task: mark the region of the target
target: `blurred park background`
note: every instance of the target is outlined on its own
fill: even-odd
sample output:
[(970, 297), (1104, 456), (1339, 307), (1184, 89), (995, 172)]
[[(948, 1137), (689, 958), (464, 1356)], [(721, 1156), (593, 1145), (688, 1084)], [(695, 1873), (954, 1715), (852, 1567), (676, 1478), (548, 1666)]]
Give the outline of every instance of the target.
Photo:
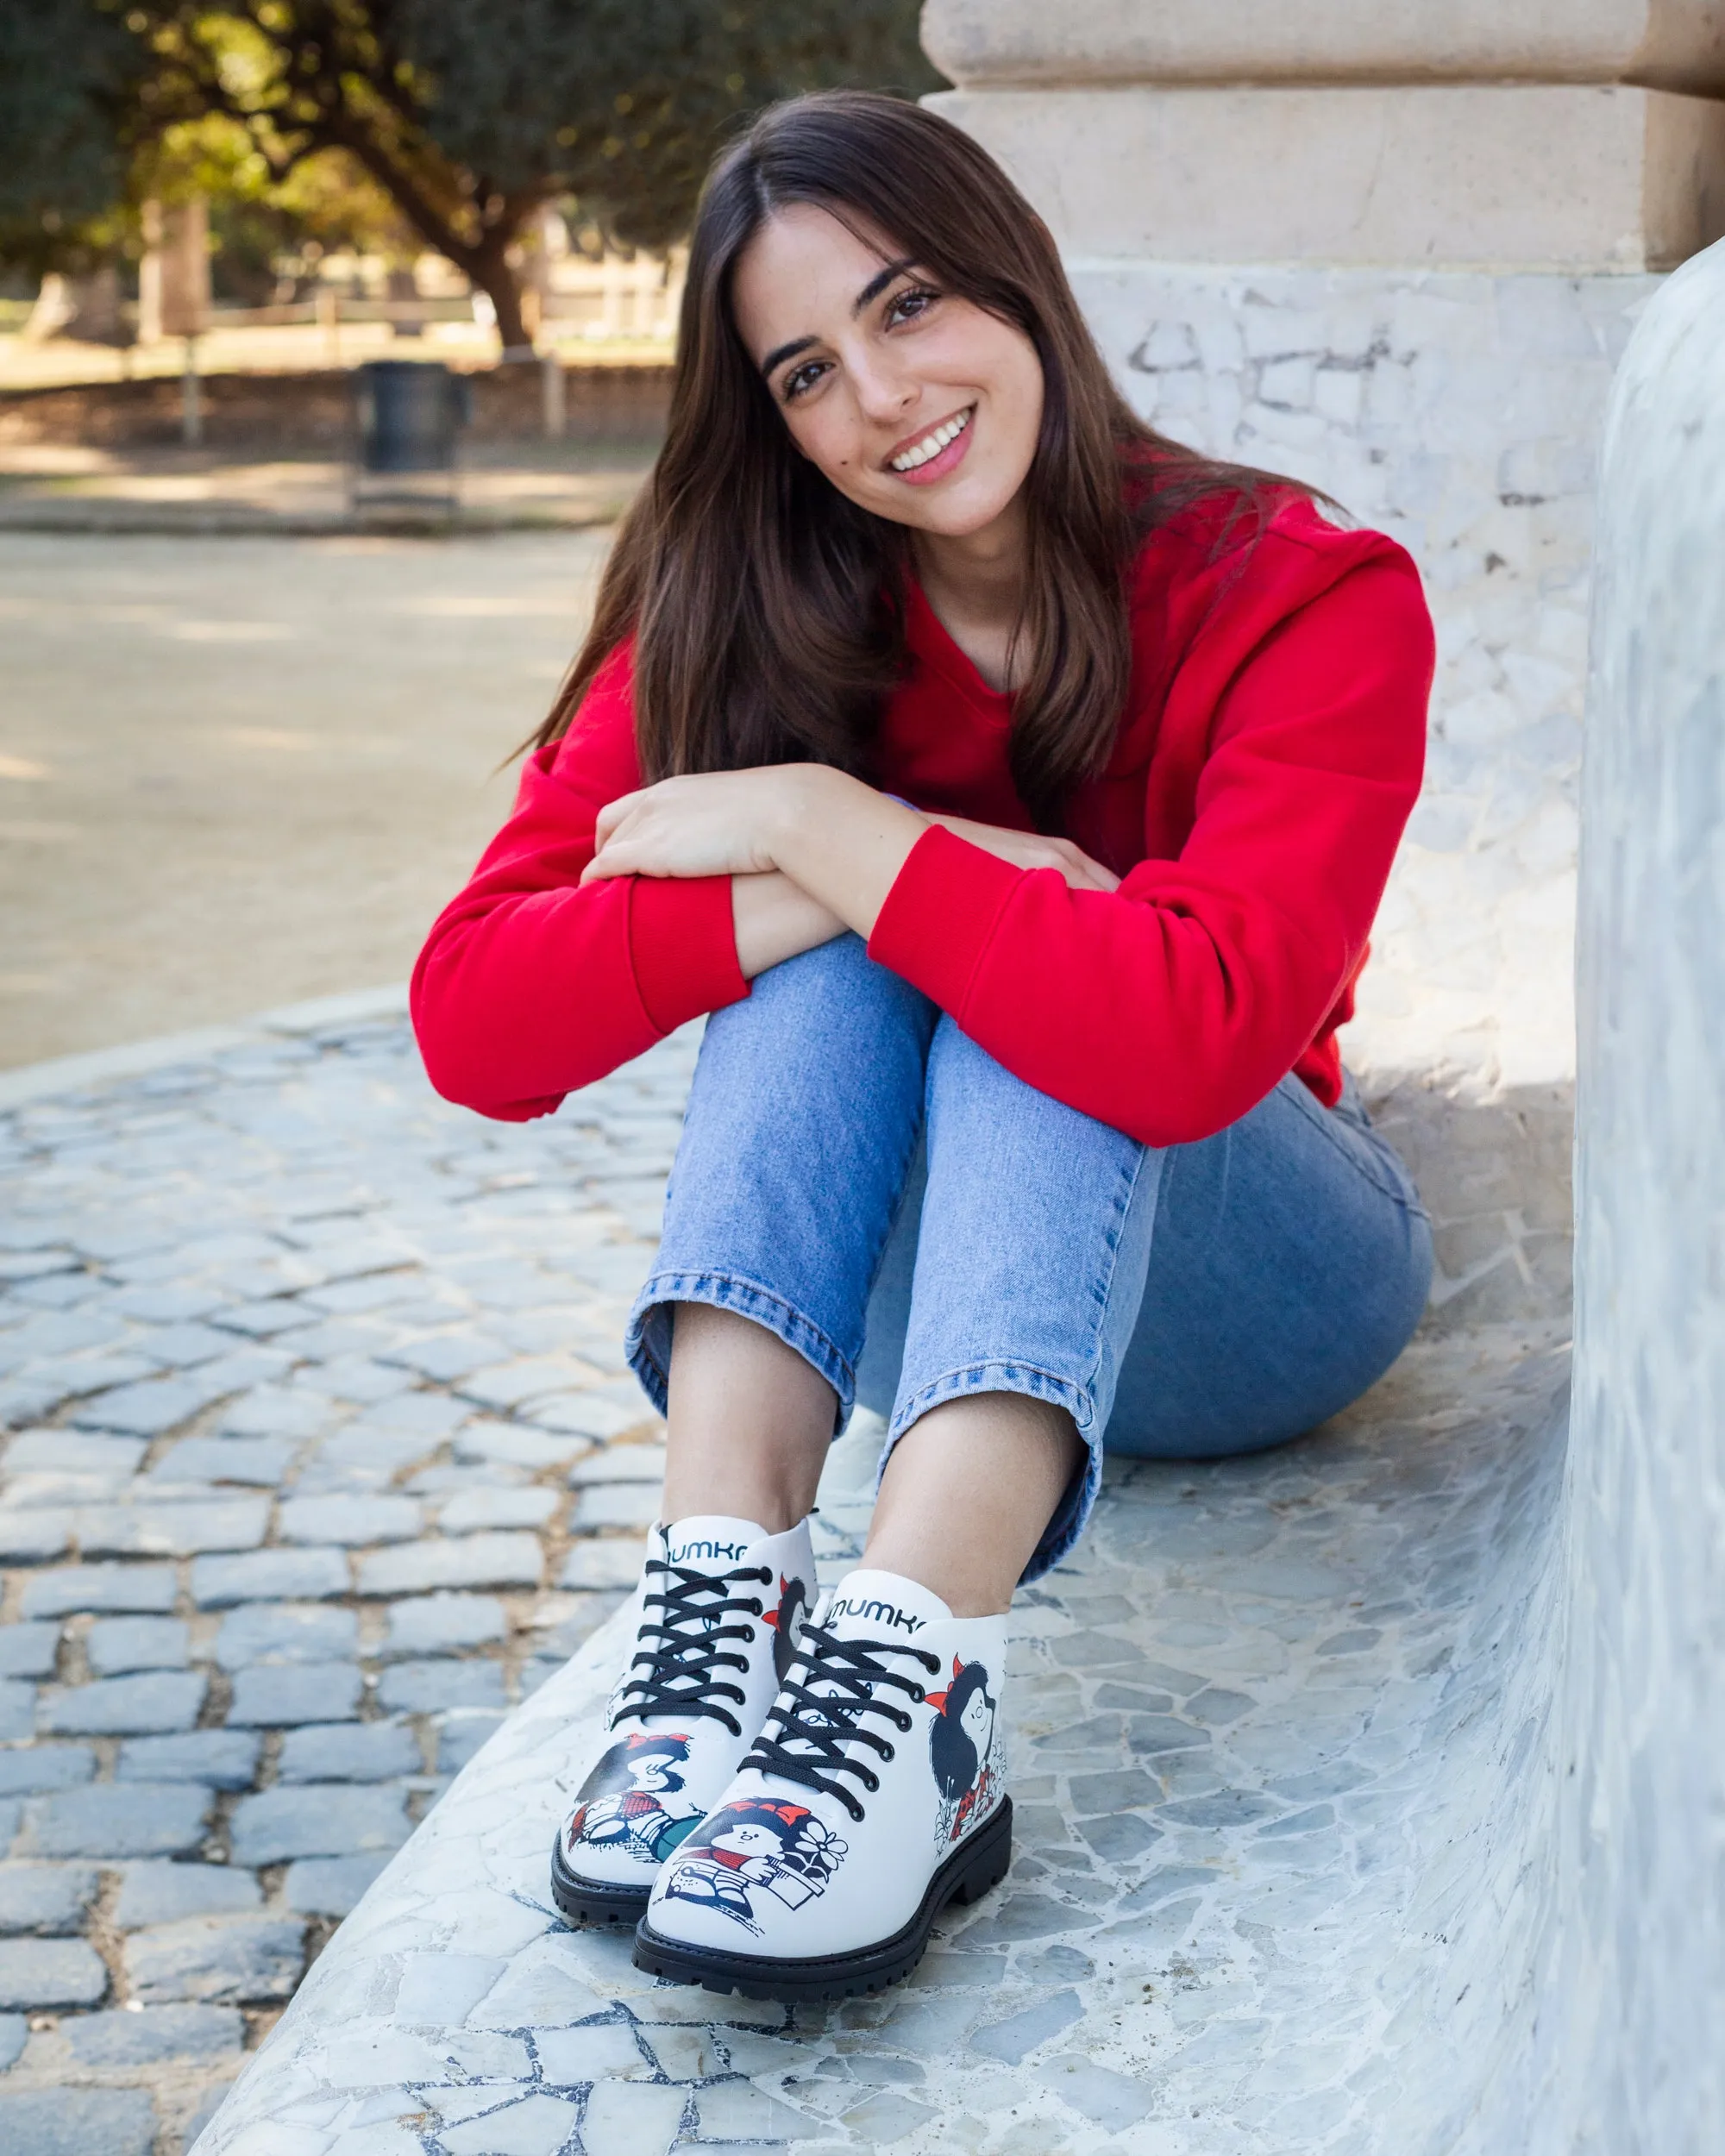
[[(512, 780), (503, 763), (538, 718), (579, 640), (608, 533), (654, 454), (664, 410), (686, 234), (700, 177), (717, 144), (774, 97), (840, 83), (921, 94), (942, 82), (919, 49), (915, 0), (252, 0), (230, 7), (118, 0), (0, 0), (0, 906), (10, 931), (0, 962), (0, 1068), (228, 1020), (270, 1005), (401, 980), (427, 924), (500, 818)], [(361, 380), (380, 360), (442, 365), (461, 379), (466, 417), (448, 488), (417, 504), (356, 499)]]

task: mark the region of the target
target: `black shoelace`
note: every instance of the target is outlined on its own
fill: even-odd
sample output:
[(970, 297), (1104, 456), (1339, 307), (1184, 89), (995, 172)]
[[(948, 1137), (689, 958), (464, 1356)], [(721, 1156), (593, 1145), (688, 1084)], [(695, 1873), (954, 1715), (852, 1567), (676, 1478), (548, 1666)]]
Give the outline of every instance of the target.
[(908, 1657), (932, 1676), (941, 1667), (938, 1658), (900, 1642), (840, 1639), (830, 1631), (810, 1623), (801, 1633), (798, 1654), (779, 1693), (772, 1716), (743, 1765), (836, 1797), (856, 1821), (862, 1821), (865, 1808), (855, 1793), (831, 1777), (850, 1774), (872, 1795), (881, 1780), (864, 1758), (844, 1756), (847, 1745), (869, 1746), (883, 1763), (895, 1756), (892, 1740), (862, 1726), (862, 1716), (879, 1715), (903, 1733), (913, 1727), (913, 1715), (879, 1695), (883, 1687), (896, 1687), (918, 1705), (926, 1697), (925, 1686), (886, 1665), (881, 1656)]
[[(646, 1593), (637, 1650), (630, 1665), (631, 1671), (646, 1664), (644, 1674), (630, 1676), (618, 1689), (613, 1718), (674, 1714), (684, 1719), (712, 1718), (723, 1723), (734, 1736), (742, 1734), (740, 1722), (719, 1701), (745, 1702), (743, 1688), (715, 1675), (723, 1667), (748, 1671), (747, 1657), (727, 1650), (725, 1642), (750, 1640), (753, 1626), (721, 1621), (735, 1614), (760, 1619), (765, 1608), (760, 1597), (735, 1598), (726, 1590), (750, 1582), (770, 1585), (773, 1573), (765, 1567), (743, 1568), (718, 1576), (651, 1558), (646, 1572), (665, 1576), (662, 1589)], [(656, 1621), (650, 1620), (655, 1608), (663, 1613)], [(682, 1629), (698, 1624), (699, 1631)]]

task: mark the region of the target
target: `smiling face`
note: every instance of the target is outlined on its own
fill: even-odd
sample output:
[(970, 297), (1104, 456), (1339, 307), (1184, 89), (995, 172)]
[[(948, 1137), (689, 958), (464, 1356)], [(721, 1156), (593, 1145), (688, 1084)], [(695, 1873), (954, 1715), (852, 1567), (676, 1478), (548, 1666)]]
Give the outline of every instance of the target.
[(684, 1780), (673, 1762), (660, 1753), (630, 1761), (629, 1770), (635, 1789), (640, 1792), (656, 1794), (681, 1790)]
[(825, 210), (800, 204), (771, 216), (737, 260), (731, 299), (738, 331), (799, 448), (841, 493), (875, 515), (934, 536), (961, 539), (985, 532), (1012, 511), (1034, 457), (1042, 417), (1044, 376), (1035, 348), (1024, 332), (939, 285), (885, 239), (864, 239)]
[(760, 1823), (745, 1821), (731, 1825), (712, 1838), (712, 1846), (743, 1856), (777, 1855), (782, 1847), (781, 1837)]

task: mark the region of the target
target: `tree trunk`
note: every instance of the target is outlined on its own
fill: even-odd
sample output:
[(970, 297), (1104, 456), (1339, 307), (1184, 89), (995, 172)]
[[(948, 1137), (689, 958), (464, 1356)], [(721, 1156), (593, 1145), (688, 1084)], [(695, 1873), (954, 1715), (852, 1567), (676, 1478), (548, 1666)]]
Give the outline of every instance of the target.
[(505, 357), (532, 352), (533, 341), (524, 321), (521, 281), (507, 259), (507, 250), (514, 236), (512, 233), (499, 237), (487, 235), (486, 245), (471, 254), (465, 266), (473, 282), (488, 296), (494, 308), (500, 342)]

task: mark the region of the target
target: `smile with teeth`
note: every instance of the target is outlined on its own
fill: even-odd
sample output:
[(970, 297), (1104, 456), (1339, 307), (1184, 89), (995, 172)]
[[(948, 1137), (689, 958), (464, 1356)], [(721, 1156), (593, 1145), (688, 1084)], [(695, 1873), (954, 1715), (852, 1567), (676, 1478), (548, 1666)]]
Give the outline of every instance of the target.
[(907, 448), (890, 459), (890, 468), (901, 473), (911, 471), (934, 458), (968, 426), (975, 409), (973, 405), (935, 427)]

